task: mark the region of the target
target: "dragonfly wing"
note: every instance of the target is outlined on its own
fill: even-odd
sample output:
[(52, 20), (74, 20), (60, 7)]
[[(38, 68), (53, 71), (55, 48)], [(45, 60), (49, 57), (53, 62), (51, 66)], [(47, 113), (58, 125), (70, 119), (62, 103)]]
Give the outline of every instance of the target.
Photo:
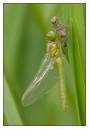
[(43, 61), (42, 62), (42, 63), (35, 77), (32, 82), (28, 87), (24, 93), (22, 97), (22, 102), (24, 106), (26, 106), (30, 105), (36, 101), (42, 96), (49, 91), (50, 88), (55, 85), (58, 80), (57, 69), (56, 65), (53, 61), (49, 54), (46, 54)]

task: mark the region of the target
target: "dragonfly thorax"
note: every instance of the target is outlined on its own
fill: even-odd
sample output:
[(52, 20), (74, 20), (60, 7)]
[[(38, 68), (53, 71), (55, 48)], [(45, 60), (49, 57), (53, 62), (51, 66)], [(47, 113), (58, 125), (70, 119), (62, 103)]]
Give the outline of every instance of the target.
[(53, 56), (55, 58), (59, 56), (59, 48), (58, 44), (55, 43), (57, 42), (50, 42), (49, 41), (47, 50), (50, 54), (52, 58)]

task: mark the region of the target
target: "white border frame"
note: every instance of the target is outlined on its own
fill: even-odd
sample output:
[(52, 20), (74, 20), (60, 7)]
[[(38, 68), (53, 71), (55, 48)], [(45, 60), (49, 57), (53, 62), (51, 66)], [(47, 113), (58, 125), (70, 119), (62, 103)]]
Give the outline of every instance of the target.
[[(33, 1), (29, 0), (31, 1), (27, 0), (0, 0), (0, 128), (5, 128), (6, 126), (3, 126), (3, 3), (30, 3), (28, 2), (33, 3), (86, 3), (86, 110), (87, 108), (86, 113), (86, 125), (88, 126), (78, 126), (79, 129), (80, 128), (84, 128), (82, 127), (89, 128), (89, 76), (88, 78), (89, 74), (88, 76), (89, 72), (89, 31), (88, 33), (89, 29), (89, 5), (88, 0), (45, 0), (45, 2), (41, 0), (31, 0)], [(35, 128), (33, 127), (40, 128), (54, 128), (54, 126), (30, 126), (30, 128)], [(25, 128), (29, 128), (29, 126), (20, 126), (19, 125), (19, 129)], [(66, 128), (73, 128), (78, 127), (76, 126), (66, 126)], [(8, 128), (12, 128), (12, 126), (8, 126), (6, 127)], [(65, 126), (60, 126), (60, 128), (65, 128)], [(17, 126), (13, 126), (13, 128), (17, 128), (16, 129), (18, 128)], [(55, 128), (59, 128), (59, 126), (55, 126)]]

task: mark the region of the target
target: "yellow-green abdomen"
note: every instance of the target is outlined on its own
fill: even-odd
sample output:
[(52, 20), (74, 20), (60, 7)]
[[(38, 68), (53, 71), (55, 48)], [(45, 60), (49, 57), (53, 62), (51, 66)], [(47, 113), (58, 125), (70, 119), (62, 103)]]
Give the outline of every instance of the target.
[(64, 65), (63, 61), (59, 56), (56, 60), (56, 61), (58, 68), (59, 75), (60, 87), (61, 98), (63, 111), (67, 111), (67, 101), (66, 88), (65, 82), (64, 71)]

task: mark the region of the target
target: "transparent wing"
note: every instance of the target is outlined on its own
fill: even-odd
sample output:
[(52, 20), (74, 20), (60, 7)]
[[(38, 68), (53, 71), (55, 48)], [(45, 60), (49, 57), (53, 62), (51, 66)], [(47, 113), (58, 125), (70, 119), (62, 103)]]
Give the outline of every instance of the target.
[(51, 57), (50, 59), (50, 55), (47, 53), (44, 58), (38, 71), (35, 77), (24, 93), (22, 97), (22, 104), (25, 106), (31, 105), (33, 103), (46, 93), (48, 92), (50, 88), (56, 84), (58, 80), (57, 69), (56, 65), (53, 61)]

